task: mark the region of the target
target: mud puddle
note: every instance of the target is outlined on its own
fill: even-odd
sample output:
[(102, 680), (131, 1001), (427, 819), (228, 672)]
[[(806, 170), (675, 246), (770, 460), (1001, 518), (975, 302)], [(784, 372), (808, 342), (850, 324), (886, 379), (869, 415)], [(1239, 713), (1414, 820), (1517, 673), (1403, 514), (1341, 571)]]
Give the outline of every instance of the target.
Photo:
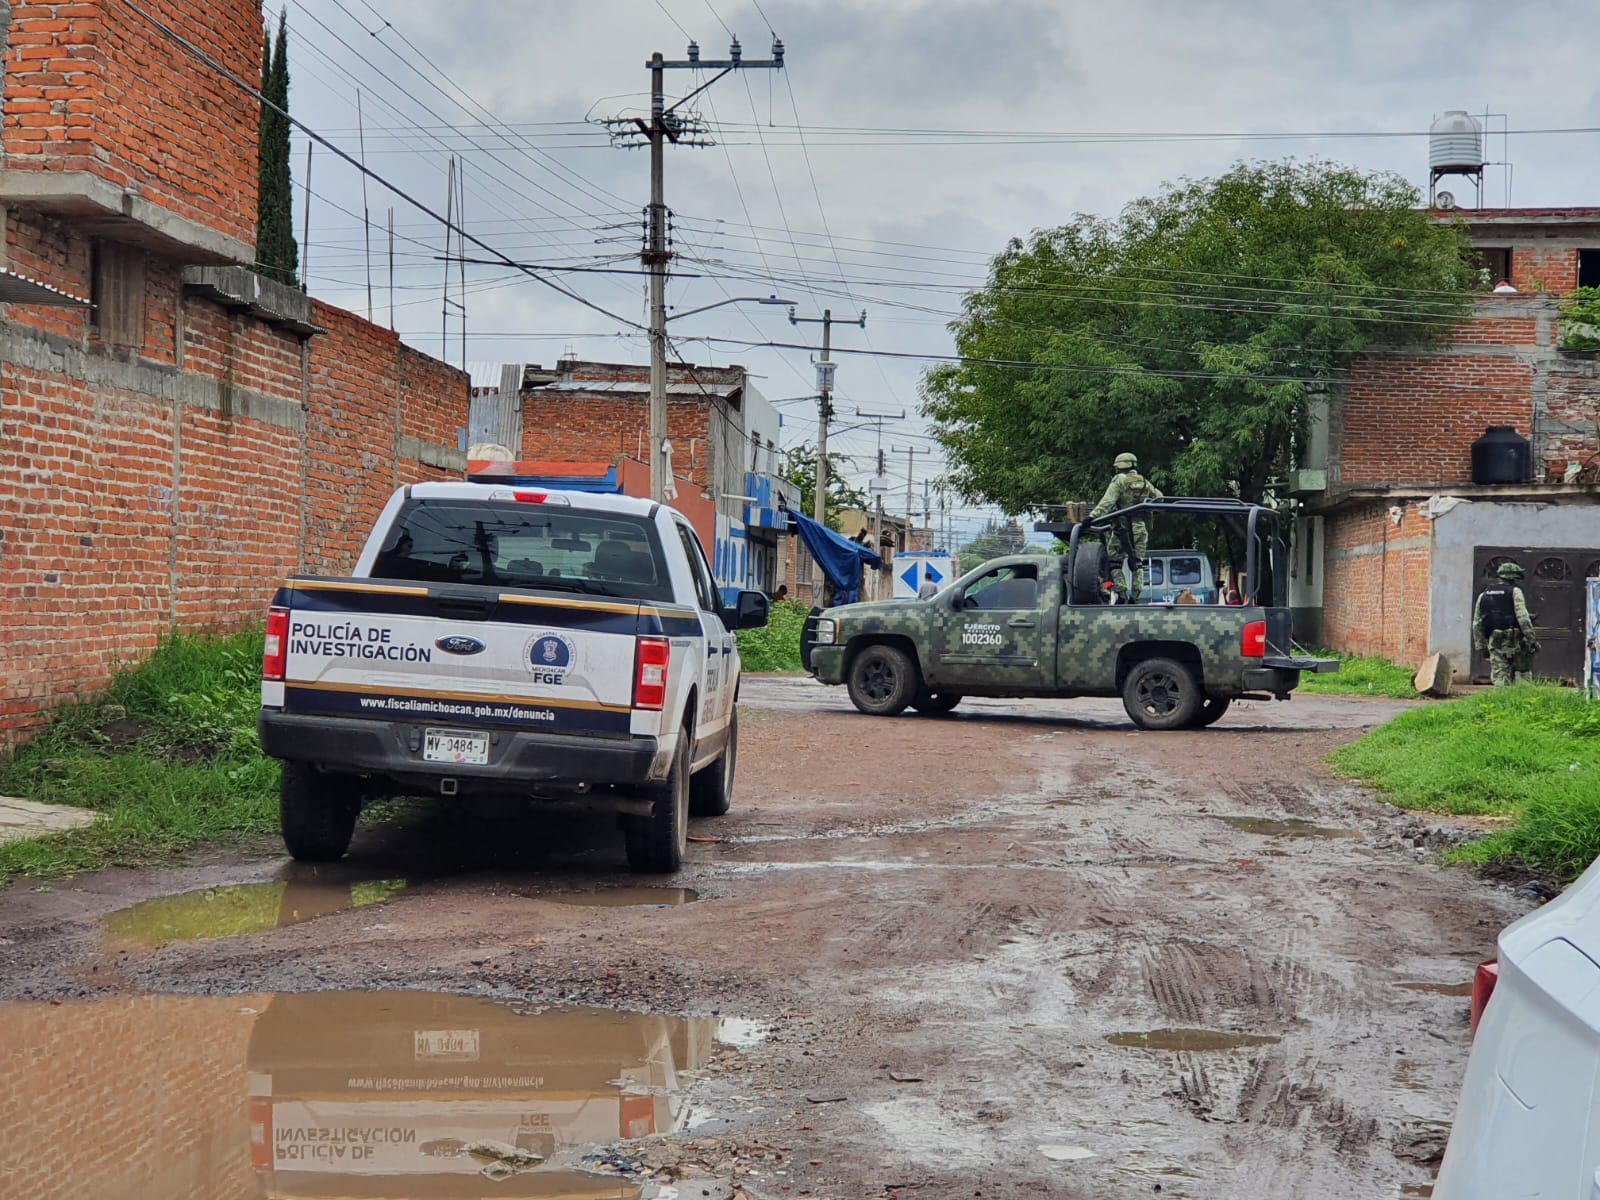
[(1360, 839), (1365, 835), (1359, 830), (1318, 826), (1312, 822), (1296, 818), (1277, 819), (1246, 816), (1222, 816), (1214, 818), (1241, 832), (1273, 837), (1339, 839)]
[(693, 903), (700, 898), (694, 889), (658, 887), (621, 887), (585, 892), (568, 892), (537, 895), (537, 899), (549, 902), (575, 906), (596, 907), (672, 907)]
[(366, 907), (389, 899), (409, 886), (405, 879), (336, 880), (315, 875), (249, 884), (199, 889), (144, 901), (106, 915), (101, 926), (112, 939), (155, 948), (177, 941), (216, 939), (295, 925), (346, 910)]
[(95, 1002), (0, 1004), (0, 1021), (12, 1036), (0, 1051), (0, 1072), (24, 1094), (59, 1097), (70, 1106), (62, 1120), (14, 1127), (5, 1149), (8, 1163), (48, 1165), (70, 1144), (75, 1174), (91, 1183), (103, 1170), (120, 1181), (118, 1195), (463, 1195), (477, 1187), (514, 1197), (636, 1198), (653, 1194), (632, 1182), (583, 1170), (586, 1150), (620, 1140), (670, 1133), (687, 1123), (686, 1078), (707, 1065), (716, 1047), (749, 1032), (741, 1023), (724, 1039), (718, 1018), (686, 1018), (574, 1008), (527, 1014), (483, 998), (424, 992), (325, 992), (234, 997), (136, 996)]
[(1397, 984), (1402, 989), (1411, 991), (1456, 997), (1470, 997), (1473, 992), (1473, 983), (1469, 981), (1455, 983), (1423, 981), (1408, 981)]
[(1432, 1197), (1434, 1193), (1434, 1185), (1429, 1184), (1425, 1185), (1409, 1185), (1402, 1187), (1400, 1195), (1404, 1197)]
[(1107, 1036), (1106, 1041), (1113, 1045), (1158, 1050), (1197, 1052), (1231, 1050), (1279, 1043), (1281, 1039), (1275, 1036), (1188, 1028), (1171, 1028), (1148, 1031), (1123, 1032)]

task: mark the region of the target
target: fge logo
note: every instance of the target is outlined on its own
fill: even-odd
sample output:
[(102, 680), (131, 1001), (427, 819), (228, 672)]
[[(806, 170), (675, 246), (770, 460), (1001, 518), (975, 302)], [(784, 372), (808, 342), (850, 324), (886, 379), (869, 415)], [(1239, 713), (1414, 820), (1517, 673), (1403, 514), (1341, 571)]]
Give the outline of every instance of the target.
[(560, 685), (573, 665), (574, 651), (572, 643), (566, 638), (556, 633), (545, 632), (533, 636), (525, 647), (524, 656), (535, 683)]

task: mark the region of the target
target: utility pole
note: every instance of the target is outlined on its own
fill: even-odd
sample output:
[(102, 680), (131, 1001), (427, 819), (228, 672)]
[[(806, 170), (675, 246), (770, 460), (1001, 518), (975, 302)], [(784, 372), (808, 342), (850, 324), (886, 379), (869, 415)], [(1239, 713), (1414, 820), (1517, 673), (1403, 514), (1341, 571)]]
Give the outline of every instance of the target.
[[(760, 68), (781, 69), (784, 64), (784, 44), (774, 36), (769, 60), (745, 60), (737, 37), (733, 38), (727, 60), (702, 60), (697, 42), (689, 42), (686, 60), (667, 60), (657, 51), (645, 65), (651, 73), (651, 110), (649, 118), (618, 118), (607, 121), (614, 138), (636, 138), (616, 142), (628, 146), (649, 145), (651, 202), (647, 211), (646, 243), (639, 257), (649, 276), (650, 397), (649, 402), (650, 463), (652, 496), (657, 503), (666, 501), (668, 486), (666, 453), (667, 439), (667, 318), (665, 290), (668, 267), (673, 256), (668, 239), (668, 211), (664, 197), (664, 143), (704, 146), (713, 144), (701, 137), (705, 129), (696, 114), (677, 115), (677, 108), (724, 76), (739, 69)], [(719, 69), (717, 74), (670, 106), (665, 103), (665, 70)]]
[(916, 451), (915, 446), (897, 449), (893, 453), (906, 453), (908, 457), (908, 467), (906, 501), (907, 524), (906, 531), (906, 544), (905, 548), (909, 550), (910, 536), (915, 524), (914, 493), (914, 463)]
[[(828, 471), (827, 448), (828, 430), (832, 415), (831, 399), (835, 367), (831, 360), (831, 330), (834, 323), (830, 309), (825, 309), (822, 318), (801, 318), (791, 308), (789, 318), (792, 325), (811, 323), (821, 324), (823, 329), (821, 357), (817, 364), (817, 383), (819, 394), (819, 431), (813, 507), (813, 519), (819, 523), (826, 522), (826, 492)], [(867, 316), (865, 309), (857, 319), (847, 322), (865, 329)]]

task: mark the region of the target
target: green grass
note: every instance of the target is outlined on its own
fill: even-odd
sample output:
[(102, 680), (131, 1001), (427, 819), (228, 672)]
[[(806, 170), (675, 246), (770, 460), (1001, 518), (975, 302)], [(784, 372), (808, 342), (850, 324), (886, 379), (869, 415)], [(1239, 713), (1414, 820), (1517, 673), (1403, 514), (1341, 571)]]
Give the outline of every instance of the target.
[(175, 635), (141, 666), (118, 674), (100, 698), (60, 710), (47, 728), (0, 765), (0, 793), (97, 810), (94, 825), (61, 835), (0, 845), (0, 883), (20, 875), (55, 877), (112, 865), (138, 865), (168, 859), (186, 847), (240, 833), (275, 830), (278, 765), (260, 754), (253, 727), (259, 702), (260, 631), (221, 638), (197, 635)]
[(743, 668), (746, 672), (799, 672), (803, 670), (800, 658), (800, 636), (810, 607), (805, 601), (789, 600), (771, 605), (770, 622), (765, 628), (740, 631), (737, 636)]
[(1536, 869), (1571, 879), (1600, 855), (1600, 703), (1588, 702), (1578, 693), (1550, 685), (1531, 684), (1489, 691), (1408, 711), (1329, 757), (1338, 772), (1383, 790), (1394, 803), (1412, 809), (1461, 814), (1505, 814), (1514, 822), (1507, 828), (1456, 852), (1456, 858), (1480, 862), (1510, 857)]
[(1354, 657), (1327, 650), (1312, 651), (1318, 657), (1336, 657), (1340, 659), (1340, 669), (1336, 672), (1321, 674), (1302, 673), (1297, 691), (1303, 694), (1352, 695), (1415, 699), (1418, 695), (1413, 685), (1414, 671), (1380, 657)]

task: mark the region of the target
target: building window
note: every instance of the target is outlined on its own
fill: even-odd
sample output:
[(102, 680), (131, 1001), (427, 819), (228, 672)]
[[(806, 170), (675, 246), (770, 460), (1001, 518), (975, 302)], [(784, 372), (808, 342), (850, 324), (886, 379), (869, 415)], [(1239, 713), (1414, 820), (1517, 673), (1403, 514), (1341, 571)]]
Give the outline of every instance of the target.
[(139, 347), (143, 343), (144, 288), (144, 256), (141, 250), (112, 242), (96, 241), (91, 244), (90, 265), (90, 322), (92, 331), (107, 345), (117, 348)]
[(1510, 247), (1473, 247), (1472, 260), (1479, 270), (1481, 283), (1485, 291), (1490, 290), (1498, 283), (1510, 280), (1512, 268), (1512, 252)]
[(1589, 288), (1600, 288), (1600, 249), (1580, 249), (1578, 253), (1578, 271), (1577, 286)]

